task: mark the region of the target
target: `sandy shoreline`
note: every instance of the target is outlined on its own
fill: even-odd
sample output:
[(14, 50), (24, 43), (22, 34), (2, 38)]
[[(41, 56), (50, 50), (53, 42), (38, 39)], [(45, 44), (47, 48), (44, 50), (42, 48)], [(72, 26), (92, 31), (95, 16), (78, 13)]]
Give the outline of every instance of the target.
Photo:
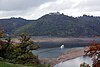
[(86, 54), (84, 52), (85, 48), (78, 49), (74, 48), (72, 49), (71, 49), (67, 52), (63, 54), (56, 58), (40, 58), (40, 62), (42, 62), (42, 64), (50, 64), (51, 66), (52, 67), (57, 64), (61, 62), (62, 62), (76, 58), (82, 56)]

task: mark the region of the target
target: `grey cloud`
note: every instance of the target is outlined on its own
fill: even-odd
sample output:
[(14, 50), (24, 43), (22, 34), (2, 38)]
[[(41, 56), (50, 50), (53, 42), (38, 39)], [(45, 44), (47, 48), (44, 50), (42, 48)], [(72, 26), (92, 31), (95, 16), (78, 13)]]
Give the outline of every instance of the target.
[(59, 11), (67, 9), (71, 9), (73, 6), (74, 3), (75, 5), (75, 2), (68, 0), (70, 1), (64, 0), (61, 1), (63, 2), (59, 3), (56, 3), (60, 1), (62, 0), (56, 0), (58, 1), (52, 2), (51, 2), (49, 6), (43, 9), (43, 10), (56, 11), (54, 10)]
[(100, 13), (100, 6), (99, 8), (100, 4), (100, 0), (0, 0), (0, 17), (8, 17), (15, 16), (19, 16), (27, 18), (38, 18), (43, 15), (50, 12), (54, 12), (58, 11), (68, 15), (72, 15), (73, 17), (73, 15), (78, 16), (83, 14), (98, 15), (100, 14), (99, 11)]
[(26, 12), (24, 11), (2, 11), (4, 12), (0, 12), (0, 16), (5, 17), (11, 17), (12, 16), (13, 17), (18, 16), (22, 16), (26, 15)]
[(100, 11), (100, 0), (83, 0), (75, 7), (79, 9), (80, 8), (81, 10), (81, 8), (87, 11)]
[(16, 10), (16, 11), (20, 10), (18, 11), (22, 10), (26, 10), (31, 8), (34, 7), (34, 8), (46, 2), (53, 1), (55, 0), (0, 0), (0, 11), (13, 11)]

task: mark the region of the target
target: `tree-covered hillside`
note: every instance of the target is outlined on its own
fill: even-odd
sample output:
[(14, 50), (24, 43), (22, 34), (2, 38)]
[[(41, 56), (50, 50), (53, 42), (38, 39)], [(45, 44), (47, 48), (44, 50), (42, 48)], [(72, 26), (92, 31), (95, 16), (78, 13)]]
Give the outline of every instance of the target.
[(18, 28), (32, 22), (30, 19), (30, 21), (22, 18), (13, 18), (15, 17), (8, 19), (0, 19), (0, 28), (2, 28), (6, 33), (10, 33), (11, 34), (12, 33)]
[(47, 14), (43, 16), (37, 20), (32, 23), (31, 23), (20, 28), (15, 31), (16, 34), (25, 32), (24, 33), (28, 32), (26, 33), (31, 33), (33, 35), (48, 36), (63, 36), (70, 37), (68, 36), (75, 37), (81, 37), (79, 36), (83, 37), (86, 36), (90, 37), (95, 36), (99, 36), (100, 34), (100, 17), (96, 17), (84, 15), (83, 16), (74, 18), (74, 17), (63, 15), (65, 14), (55, 13), (49, 13), (51, 14)]
[(62, 36), (66, 37), (64, 36), (69, 37), (90, 37), (99, 36), (100, 34), (100, 17), (96, 17), (92, 16), (84, 15), (80, 17), (75, 17), (69, 16), (62, 14), (61, 15), (58, 11), (57, 13), (50, 13), (43, 16), (36, 20), (28, 20), (20, 18), (3, 19), (0, 19), (0, 27), (3, 27), (5, 31), (9, 32), (10, 33), (18, 34), (23, 33), (31, 33), (29, 34), (36, 36), (34, 35), (41, 36)]

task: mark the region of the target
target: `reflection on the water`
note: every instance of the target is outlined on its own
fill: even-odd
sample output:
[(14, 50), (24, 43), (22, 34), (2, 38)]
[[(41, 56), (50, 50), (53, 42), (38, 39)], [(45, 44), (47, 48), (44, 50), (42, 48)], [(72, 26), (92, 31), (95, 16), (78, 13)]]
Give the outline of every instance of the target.
[(90, 65), (91, 67), (92, 60), (91, 62), (91, 58), (87, 57), (82, 57), (84, 56), (80, 57), (70, 60), (63, 62), (60, 63), (54, 66), (55, 67), (80, 67), (80, 64), (84, 62)]

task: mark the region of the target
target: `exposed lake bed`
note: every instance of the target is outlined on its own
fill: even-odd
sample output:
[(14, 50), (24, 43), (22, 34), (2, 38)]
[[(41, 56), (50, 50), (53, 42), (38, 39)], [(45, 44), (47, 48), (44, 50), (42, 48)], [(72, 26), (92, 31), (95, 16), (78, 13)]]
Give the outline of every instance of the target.
[(63, 44), (64, 44), (66, 48), (80, 47), (88, 46), (88, 45), (94, 41), (97, 43), (100, 43), (100, 38), (95, 37), (91, 38), (86, 38), (88, 37), (82, 38), (74, 38), (60, 37), (55, 37), (41, 36), (33, 36), (32, 39), (33, 41), (39, 44), (41, 48), (54, 48), (59, 47)]

